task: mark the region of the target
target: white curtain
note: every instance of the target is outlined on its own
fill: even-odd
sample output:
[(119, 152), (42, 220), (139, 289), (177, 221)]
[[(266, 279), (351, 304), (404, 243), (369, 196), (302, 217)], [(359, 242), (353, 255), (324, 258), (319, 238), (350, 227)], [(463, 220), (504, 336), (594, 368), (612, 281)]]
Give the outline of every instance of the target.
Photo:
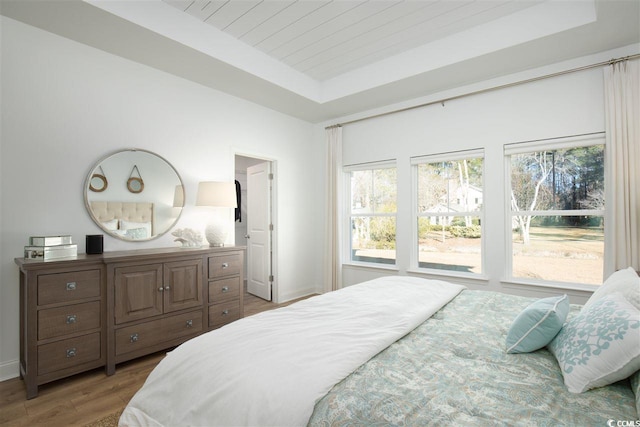
[(324, 271), (325, 275), (325, 284), (324, 288), (325, 292), (336, 290), (342, 288), (341, 247), (341, 232), (342, 226), (341, 221), (342, 173), (342, 128), (338, 126), (334, 126), (326, 129), (327, 155), (326, 171), (327, 175), (326, 208), (326, 227)]
[(606, 196), (606, 203), (611, 214), (605, 224), (606, 246), (604, 276), (608, 277), (614, 271), (631, 266), (640, 271), (640, 60), (628, 61), (624, 60), (606, 67), (604, 71), (606, 126), (606, 157), (608, 164), (608, 172), (605, 180), (607, 189)]

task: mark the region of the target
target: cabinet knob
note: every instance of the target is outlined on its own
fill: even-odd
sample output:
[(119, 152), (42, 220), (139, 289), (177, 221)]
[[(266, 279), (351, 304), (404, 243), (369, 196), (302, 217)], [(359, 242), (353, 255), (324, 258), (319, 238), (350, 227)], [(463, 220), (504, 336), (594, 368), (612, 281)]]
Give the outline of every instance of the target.
[(75, 324), (77, 321), (77, 315), (73, 314), (74, 315), (67, 315), (66, 318), (66, 323), (69, 324)]
[(164, 288), (163, 287), (159, 287), (158, 290), (160, 292), (164, 291)]
[(170, 290), (170, 286), (168, 285), (164, 287), (164, 290), (169, 291)]
[(135, 334), (130, 335), (130, 342), (132, 342), (133, 343), (138, 341), (139, 337), (137, 333), (133, 333)]
[(225, 287), (222, 287), (221, 291), (224, 293), (228, 292), (229, 290), (228, 286), (223, 286)]
[(193, 321), (191, 320), (187, 320), (186, 323), (186, 327), (190, 328), (191, 327), (193, 326)]
[(77, 283), (75, 282), (69, 282), (67, 283), (66, 284), (66, 290), (68, 291), (72, 291), (76, 290), (77, 286)]
[(66, 357), (68, 358), (75, 357), (77, 353), (77, 351), (75, 347), (66, 350)]
[(223, 317), (224, 316), (229, 314), (229, 311), (228, 310), (224, 310), (222, 313)]
[(222, 268), (225, 269), (229, 267), (229, 264), (225, 262), (225, 263), (222, 264)]

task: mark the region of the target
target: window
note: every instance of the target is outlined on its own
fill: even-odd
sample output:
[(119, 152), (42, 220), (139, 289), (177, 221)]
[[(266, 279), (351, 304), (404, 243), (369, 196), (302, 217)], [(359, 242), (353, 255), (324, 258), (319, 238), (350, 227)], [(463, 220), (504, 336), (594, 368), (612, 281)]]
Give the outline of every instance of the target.
[(395, 164), (383, 163), (368, 165), (365, 170), (362, 165), (356, 168), (347, 168), (350, 178), (350, 208), (349, 212), (350, 236), (350, 261), (386, 264), (395, 264), (396, 256), (396, 219), (397, 203), (396, 199), (397, 186), (396, 169)]
[(419, 268), (425, 268), (482, 274), (482, 234), (483, 200), (483, 152), (479, 150), (416, 158), (412, 159), (417, 185), (417, 263)]
[(604, 230), (604, 145), (602, 137), (587, 139), (565, 139), (533, 144), (512, 144), (505, 146), (509, 180), (510, 238), (511, 277), (548, 281), (593, 284), (601, 283), (603, 274)]

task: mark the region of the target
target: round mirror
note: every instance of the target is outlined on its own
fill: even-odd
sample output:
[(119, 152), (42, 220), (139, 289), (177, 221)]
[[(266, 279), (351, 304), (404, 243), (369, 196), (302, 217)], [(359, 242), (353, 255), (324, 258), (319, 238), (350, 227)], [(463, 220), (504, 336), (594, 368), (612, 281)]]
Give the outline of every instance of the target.
[[(184, 187), (178, 172), (163, 158), (147, 150), (134, 149), (116, 152), (100, 160), (89, 172), (84, 187), (85, 205), (91, 217), (100, 228), (110, 235), (128, 241), (146, 241), (160, 236), (170, 230), (177, 221), (184, 205)], [(145, 178), (130, 177), (134, 165)]]

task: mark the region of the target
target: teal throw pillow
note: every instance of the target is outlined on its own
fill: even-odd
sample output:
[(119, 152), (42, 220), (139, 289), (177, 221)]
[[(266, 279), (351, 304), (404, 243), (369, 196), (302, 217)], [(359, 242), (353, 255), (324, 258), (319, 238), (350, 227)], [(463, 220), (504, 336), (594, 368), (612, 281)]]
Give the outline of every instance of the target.
[(531, 304), (522, 311), (516, 318), (509, 329), (506, 340), (506, 349), (507, 353), (525, 353), (534, 351), (544, 347), (556, 336), (561, 329), (567, 317), (570, 308), (568, 296), (564, 295), (562, 296), (545, 298), (537, 301)]
[(555, 356), (562, 371), (564, 382), (570, 392), (577, 393), (614, 383), (630, 376), (640, 369), (640, 311), (627, 301), (621, 293), (614, 293), (604, 297), (585, 308), (568, 322), (548, 347)]

